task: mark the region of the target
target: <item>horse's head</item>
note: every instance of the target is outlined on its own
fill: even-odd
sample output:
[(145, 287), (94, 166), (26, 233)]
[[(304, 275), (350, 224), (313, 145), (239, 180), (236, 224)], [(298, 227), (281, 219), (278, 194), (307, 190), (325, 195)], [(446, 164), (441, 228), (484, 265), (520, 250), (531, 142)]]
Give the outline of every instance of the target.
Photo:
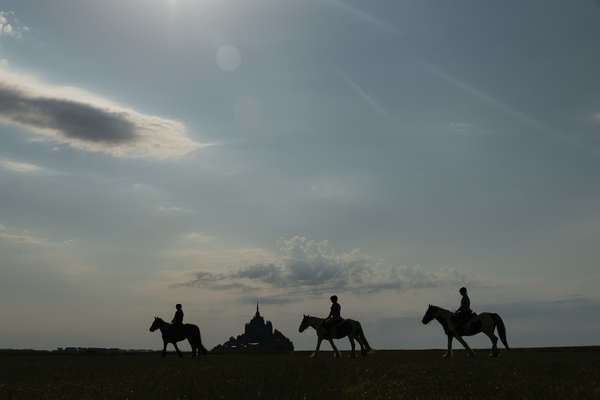
[(309, 316), (305, 315), (303, 315), (303, 318), (301, 323), (299, 327), (299, 331), (300, 333), (302, 332), (309, 327)]
[(150, 328), (149, 329), (150, 332), (154, 332), (155, 330), (159, 329), (163, 322), (161, 318), (157, 317), (155, 317), (153, 322)]
[(428, 308), (422, 320), (422, 321), (423, 324), (427, 324), (436, 317), (435, 316), (436, 307), (429, 304)]

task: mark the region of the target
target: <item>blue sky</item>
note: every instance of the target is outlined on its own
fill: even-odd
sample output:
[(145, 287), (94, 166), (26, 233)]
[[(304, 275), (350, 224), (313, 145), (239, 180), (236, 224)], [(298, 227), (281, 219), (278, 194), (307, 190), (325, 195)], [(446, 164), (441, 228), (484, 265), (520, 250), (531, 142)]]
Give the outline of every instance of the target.
[[(175, 303), (183, 303), (187, 321), (199, 324), (210, 347), (239, 332), (253, 313), (252, 303), (262, 298), (264, 314), (302, 349), (313, 345), (313, 337), (296, 333), (302, 313), (325, 314), (332, 291), (341, 298), (343, 315), (362, 320), (375, 347), (395, 348), (444, 346), (437, 329), (416, 324), (429, 303), (456, 308), (459, 287), (468, 284), (476, 312), (502, 310), (514, 345), (563, 345), (596, 344), (600, 326), (585, 321), (588, 310), (599, 310), (598, 283), (600, 105), (599, 3), (590, 0), (566, 4), (560, 1), (374, 1), (326, 0), (233, 2), (210, 0), (144, 0), (91, 2), (7, 0), (0, 6), (0, 304), (0, 318), (13, 322), (0, 332), (1, 347), (49, 348), (65, 345), (153, 347), (158, 339), (145, 331), (155, 313), (169, 318)], [(117, 337), (108, 335), (115, 323), (123, 329)]]

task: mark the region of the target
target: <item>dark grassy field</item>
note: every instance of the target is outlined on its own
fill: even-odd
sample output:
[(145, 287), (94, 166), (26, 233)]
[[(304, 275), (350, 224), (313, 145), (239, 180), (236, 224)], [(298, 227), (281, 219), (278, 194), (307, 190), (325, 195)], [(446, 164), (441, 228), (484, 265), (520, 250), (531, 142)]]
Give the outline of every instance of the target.
[(443, 398), (528, 399), (553, 398), (560, 399), (581, 398), (600, 399), (600, 348), (555, 348), (551, 349), (525, 349), (503, 352), (499, 359), (489, 359), (486, 352), (480, 351), (475, 359), (467, 359), (463, 351), (457, 351), (453, 360), (441, 360), (442, 351), (379, 351), (366, 358), (333, 359), (330, 352), (321, 353), (318, 359), (308, 359), (308, 353), (278, 354), (212, 355), (196, 360), (191, 359), (188, 354), (181, 360), (171, 353), (164, 360), (156, 353), (101, 355), (8, 352), (0, 354), (0, 399), (234, 399), (439, 399)]

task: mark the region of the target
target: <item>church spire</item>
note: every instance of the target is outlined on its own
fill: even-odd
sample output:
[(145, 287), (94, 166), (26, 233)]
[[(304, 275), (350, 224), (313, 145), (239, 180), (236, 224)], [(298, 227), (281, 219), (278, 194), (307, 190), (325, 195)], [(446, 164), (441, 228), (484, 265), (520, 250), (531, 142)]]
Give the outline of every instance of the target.
[(256, 313), (257, 318), (259, 315), (260, 317), (259, 308), (259, 302), (257, 298)]

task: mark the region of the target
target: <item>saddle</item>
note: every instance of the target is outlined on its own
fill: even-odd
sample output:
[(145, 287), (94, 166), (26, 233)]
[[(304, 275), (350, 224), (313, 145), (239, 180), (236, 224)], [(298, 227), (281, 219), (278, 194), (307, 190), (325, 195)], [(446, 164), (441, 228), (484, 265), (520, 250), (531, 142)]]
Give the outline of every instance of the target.
[(343, 327), (344, 328), (348, 321), (347, 319), (340, 319), (339, 321), (335, 322), (328, 326), (328, 330), (331, 337), (335, 338), (339, 338), (339, 337), (342, 333), (344, 331)]
[(469, 331), (475, 331), (481, 329), (482, 323), (478, 316), (474, 311), (469, 315), (456, 315), (453, 317), (454, 321), (457, 325), (457, 329), (458, 333), (463, 334)]

